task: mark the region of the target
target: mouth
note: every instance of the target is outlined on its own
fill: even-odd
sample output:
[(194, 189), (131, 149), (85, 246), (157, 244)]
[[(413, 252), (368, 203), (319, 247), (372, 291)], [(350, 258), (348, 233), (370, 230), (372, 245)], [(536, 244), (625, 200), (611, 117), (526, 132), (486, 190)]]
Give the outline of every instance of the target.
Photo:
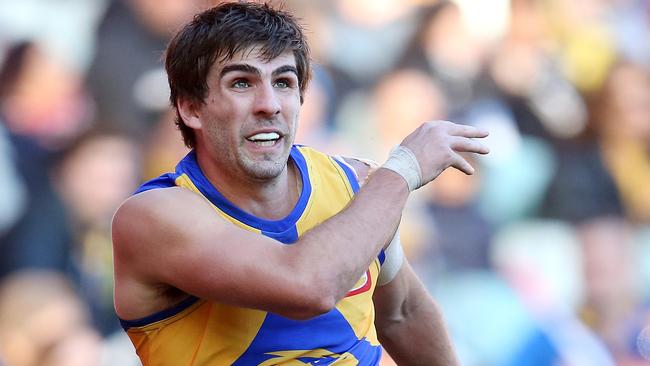
[(275, 145), (279, 141), (284, 137), (279, 133), (274, 131), (272, 132), (260, 132), (250, 136), (245, 139), (249, 141), (260, 147), (270, 147)]

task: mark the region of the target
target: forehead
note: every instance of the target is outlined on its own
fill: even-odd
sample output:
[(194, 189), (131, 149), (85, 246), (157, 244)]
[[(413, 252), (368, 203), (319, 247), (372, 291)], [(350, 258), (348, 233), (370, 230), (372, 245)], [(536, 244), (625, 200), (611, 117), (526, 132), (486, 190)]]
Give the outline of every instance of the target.
[(282, 66), (291, 66), (296, 67), (296, 62), (295, 57), (292, 51), (288, 50), (269, 60), (262, 54), (260, 47), (254, 46), (241, 51), (234, 54), (232, 58), (228, 60), (222, 61), (217, 60), (212, 67), (211, 74), (218, 76), (223, 68), (230, 65), (239, 64), (243, 64), (255, 67), (263, 73), (267, 72), (270, 73), (274, 70)]

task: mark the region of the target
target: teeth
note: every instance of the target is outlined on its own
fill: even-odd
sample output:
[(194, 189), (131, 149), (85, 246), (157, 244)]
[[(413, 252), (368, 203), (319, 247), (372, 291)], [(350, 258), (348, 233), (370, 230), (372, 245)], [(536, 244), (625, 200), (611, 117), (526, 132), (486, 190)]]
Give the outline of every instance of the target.
[(280, 134), (273, 132), (269, 133), (259, 133), (248, 138), (248, 140), (253, 141), (269, 141), (273, 142), (278, 139), (280, 138)]
[(255, 144), (259, 146), (265, 147), (269, 147), (274, 145), (276, 141), (277, 140), (267, 140), (265, 141), (254, 141)]

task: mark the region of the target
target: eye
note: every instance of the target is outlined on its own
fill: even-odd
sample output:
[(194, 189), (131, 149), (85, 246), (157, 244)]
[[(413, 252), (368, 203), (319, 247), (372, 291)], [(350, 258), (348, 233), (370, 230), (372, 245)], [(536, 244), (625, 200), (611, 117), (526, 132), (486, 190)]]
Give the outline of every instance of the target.
[(281, 78), (283, 79), (279, 79), (274, 82), (274, 87), (282, 89), (291, 87), (292, 84), (290, 80), (285, 78)]
[(231, 85), (233, 88), (242, 89), (250, 87), (251, 85), (248, 80), (244, 79), (235, 79)]

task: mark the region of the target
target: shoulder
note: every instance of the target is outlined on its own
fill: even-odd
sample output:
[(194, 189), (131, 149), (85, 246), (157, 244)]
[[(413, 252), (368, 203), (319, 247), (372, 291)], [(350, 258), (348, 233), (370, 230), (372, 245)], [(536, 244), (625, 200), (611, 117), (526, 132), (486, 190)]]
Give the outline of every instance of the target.
[(168, 257), (178, 257), (180, 253), (184, 253), (185, 245), (192, 242), (193, 225), (203, 225), (201, 216), (216, 215), (202, 197), (187, 189), (175, 187), (148, 190), (137, 194), (128, 199), (119, 207), (112, 220), (113, 259), (115, 272), (115, 307), (120, 317), (127, 319), (139, 318), (170, 306), (169, 291), (172, 287), (166, 273), (169, 268)]
[[(173, 213), (177, 209), (182, 209), (187, 206), (198, 204), (201, 200), (200, 197), (189, 190), (177, 187), (151, 189), (135, 194), (122, 203), (116, 212), (113, 219), (113, 226), (119, 226), (125, 223), (125, 219), (138, 218), (143, 219), (147, 217), (163, 217)], [(136, 220), (137, 223), (142, 220)]]
[(166, 275), (167, 265), (160, 265), (167, 262), (169, 257), (182, 255), (196, 243), (206, 242), (205, 236), (214, 235), (226, 226), (225, 220), (221, 220), (218, 214), (205, 198), (188, 189), (176, 187), (149, 190), (132, 196), (123, 203), (113, 217), (111, 228), (116, 279), (116, 289), (124, 299), (124, 291), (134, 284), (138, 284), (138, 288), (146, 287), (150, 292), (162, 283), (170, 283)]
[(185, 227), (203, 216), (217, 215), (204, 198), (189, 190), (177, 187), (169, 188), (152, 189), (137, 194), (126, 200), (117, 210), (112, 221), (112, 236), (116, 254), (122, 250), (135, 251), (149, 242), (151, 238), (158, 238), (162, 235), (171, 235), (179, 229)]

